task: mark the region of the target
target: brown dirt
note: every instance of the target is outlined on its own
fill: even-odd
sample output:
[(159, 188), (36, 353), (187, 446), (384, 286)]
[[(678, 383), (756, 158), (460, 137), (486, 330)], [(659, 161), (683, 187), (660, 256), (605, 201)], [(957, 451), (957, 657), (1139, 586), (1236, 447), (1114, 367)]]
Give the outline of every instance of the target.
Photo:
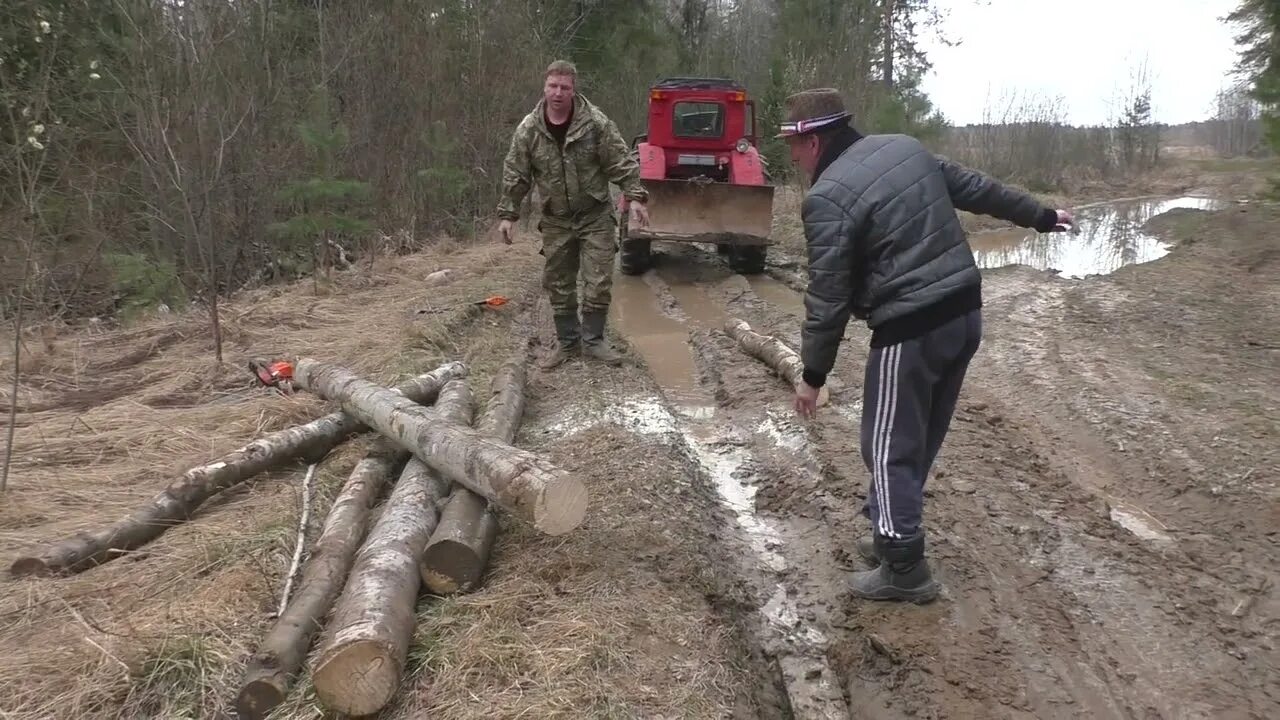
[[(657, 269), (643, 278), (618, 276), (613, 325), (631, 364), (619, 370), (577, 360), (552, 373), (532, 371), (519, 445), (541, 452), (589, 481), (589, 521), (565, 538), (547, 538), (506, 519), (484, 588), (449, 601), (422, 597), (408, 675), (385, 717), (901, 718), (1259, 718), (1280, 716), (1278, 500), (1280, 241), (1274, 208), (1249, 206), (1160, 217), (1149, 226), (1181, 244), (1169, 257), (1108, 276), (1073, 282), (1018, 267), (986, 272), (987, 333), (925, 501), (932, 559), (947, 592), (928, 607), (852, 604), (840, 592), (866, 524), (857, 513), (867, 484), (856, 441), (866, 329), (851, 325), (832, 382), (832, 405), (806, 425), (791, 414), (789, 388), (718, 329), (732, 315), (796, 347), (799, 339), (800, 240), (790, 200), (780, 203), (772, 276), (734, 276), (717, 256), (692, 247), (664, 247)], [(32, 346), (21, 395), (16, 474), (0, 512), (0, 560), (5, 566), (27, 545), (115, 519), (187, 467), (324, 408), (311, 397), (282, 398), (250, 387), (242, 360), (286, 350), (338, 361), (384, 383), (452, 358), (470, 362), (477, 389), (530, 331), (549, 341), (549, 316), (537, 292), (538, 257), (534, 240), (513, 247), (480, 246), (344, 274), (319, 298), (308, 284), (240, 299), (227, 307), (228, 367), (211, 364), (204, 317), (176, 317), (132, 329), (67, 331)], [(0, 639), (13, 651), (0, 662), (0, 712), (13, 718), (225, 716), (248, 653), (266, 626), (286, 569), (302, 468), (289, 468), (224, 494), (191, 521), (130, 556), (73, 577), (0, 583)], [(323, 509), (368, 440), (341, 447), (320, 469)], [(414, 313), (498, 292), (517, 300), (499, 312)], [(278, 716), (291, 720), (322, 716), (305, 678)], [(444, 266), (463, 272), (440, 288), (421, 289), (417, 279)]]

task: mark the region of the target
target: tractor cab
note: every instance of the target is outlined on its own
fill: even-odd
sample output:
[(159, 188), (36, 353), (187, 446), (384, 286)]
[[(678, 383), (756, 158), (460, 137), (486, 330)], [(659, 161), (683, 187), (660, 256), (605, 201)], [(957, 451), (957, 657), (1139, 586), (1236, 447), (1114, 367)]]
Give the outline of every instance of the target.
[(663, 80), (650, 87), (647, 133), (636, 139), (635, 150), (640, 167), (641, 181), (651, 195), (649, 227), (633, 230), (625, 221), (619, 224), (622, 272), (638, 275), (651, 265), (651, 240), (711, 243), (727, 256), (736, 272), (762, 273), (772, 218), (773, 189), (757, 147), (755, 107), (745, 88), (730, 79), (677, 77)]
[(683, 178), (708, 176), (721, 181), (728, 181), (732, 160), (731, 153), (754, 147), (756, 143), (754, 102), (748, 99), (745, 89), (732, 80), (676, 78), (660, 82), (650, 89), (647, 144), (667, 149), (664, 178)]

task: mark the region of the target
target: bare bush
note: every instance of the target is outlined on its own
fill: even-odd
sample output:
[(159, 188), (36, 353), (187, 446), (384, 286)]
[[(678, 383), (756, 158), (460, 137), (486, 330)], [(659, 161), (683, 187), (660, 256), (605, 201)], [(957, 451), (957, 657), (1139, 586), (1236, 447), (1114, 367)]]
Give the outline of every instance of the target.
[(1067, 177), (1108, 173), (1112, 169), (1108, 153), (1109, 134), (1104, 130), (1071, 127), (1067, 122), (1064, 101), (1060, 98), (1018, 93), (1006, 93), (997, 100), (987, 102), (982, 123), (949, 129), (941, 144), (942, 152), (962, 163), (1037, 191), (1063, 188)]

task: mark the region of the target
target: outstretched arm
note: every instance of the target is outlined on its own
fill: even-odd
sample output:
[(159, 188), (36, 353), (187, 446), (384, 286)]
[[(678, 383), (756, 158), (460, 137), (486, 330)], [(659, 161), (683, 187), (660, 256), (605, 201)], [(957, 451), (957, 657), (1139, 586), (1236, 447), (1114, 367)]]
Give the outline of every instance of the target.
[(985, 175), (945, 159), (939, 159), (940, 168), (945, 179), (953, 205), (960, 210), (992, 216), (1012, 222), (1022, 227), (1033, 228), (1040, 232), (1051, 232), (1061, 221), (1059, 211), (1044, 205), (1031, 196), (1008, 187)]

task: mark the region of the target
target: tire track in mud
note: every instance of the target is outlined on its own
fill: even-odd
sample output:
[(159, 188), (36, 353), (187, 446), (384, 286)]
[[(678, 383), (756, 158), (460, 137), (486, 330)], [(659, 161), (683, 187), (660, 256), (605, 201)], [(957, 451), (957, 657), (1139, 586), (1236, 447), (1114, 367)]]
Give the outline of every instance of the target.
[[(1064, 321), (1069, 296), (1104, 297), (1109, 287), (1042, 281), (1017, 270), (1000, 275), (992, 294), (994, 312), (1007, 320), (989, 333), (987, 363), (975, 373), (979, 386), (991, 396), (1045, 391), (1048, 401), (1034, 405), (1006, 404), (1003, 409), (1020, 424), (1058, 471), (1063, 486), (1085, 500), (1067, 506), (1079, 522), (1081, 506), (1090, 509), (1094, 518), (1081, 535), (1082, 554), (1112, 571), (1108, 576), (1131, 587), (1097, 588), (1097, 582), (1078, 582), (1090, 607), (1105, 606), (1113, 631), (1110, 640), (1120, 662), (1137, 657), (1154, 661), (1129, 682), (1166, 716), (1211, 717), (1274, 717), (1280, 708), (1275, 677), (1276, 653), (1263, 619), (1240, 612), (1254, 587), (1250, 579), (1275, 577), (1275, 566), (1265, 551), (1246, 561), (1238, 531), (1251, 538), (1267, 513), (1225, 510), (1184, 494), (1186, 478), (1205, 478), (1205, 470), (1193, 455), (1203, 451), (1192, 442), (1180, 446), (1196, 419), (1178, 416), (1152, 378), (1133, 368), (1125, 356), (1108, 356), (1106, 343), (1088, 342)], [(1206, 515), (1217, 515), (1223, 524), (1187, 531)], [(1095, 571), (1083, 581), (1103, 577)]]
[(673, 411), (678, 433), (689, 455), (714, 488), (721, 505), (728, 511), (751, 552), (740, 557), (734, 570), (753, 590), (757, 611), (754, 630), (764, 651), (776, 661), (788, 697), (791, 717), (823, 719), (847, 718), (849, 713), (840, 686), (827, 660), (830, 641), (824, 628), (823, 603), (812, 601), (815, 583), (806, 573), (805, 556), (825, 551), (813, 538), (822, 536), (820, 524), (813, 519), (769, 517), (758, 512), (758, 497), (780, 451), (797, 458), (805, 443), (777, 414), (749, 406), (733, 407), (720, 371), (727, 365), (712, 336), (728, 317), (694, 286), (671, 287), (652, 271), (641, 277), (620, 277), (614, 285), (616, 327), (640, 355)]
[[(967, 716), (969, 710), (990, 717), (1201, 717), (1266, 717), (1265, 680), (1242, 677), (1244, 654), (1215, 616), (1212, 581), (1178, 560), (1173, 541), (1141, 507), (1102, 498), (1088, 483), (1089, 470), (1112, 461), (1105, 446), (1066, 459), (1054, 444), (1059, 433), (1030, 421), (1017, 405), (1023, 394), (981, 371), (973, 373), (928, 492), (926, 515), (931, 528), (932, 557), (947, 588), (944, 613), (866, 605), (850, 608), (849, 629), (877, 640), (893, 660), (878, 664), (865, 652), (846, 675), (880, 671), (883, 685), (897, 688), (894, 704), (913, 713)], [(796, 335), (803, 310), (790, 302), (764, 302), (755, 296), (734, 299), (748, 311), (754, 303), (766, 330), (787, 337), (786, 328), (770, 328), (778, 313), (770, 304), (786, 308)], [(855, 445), (857, 422), (851, 414), (836, 414), (814, 428), (821, 454), (847, 423)], [(837, 369), (861, 363), (866, 349), (842, 360)]]

